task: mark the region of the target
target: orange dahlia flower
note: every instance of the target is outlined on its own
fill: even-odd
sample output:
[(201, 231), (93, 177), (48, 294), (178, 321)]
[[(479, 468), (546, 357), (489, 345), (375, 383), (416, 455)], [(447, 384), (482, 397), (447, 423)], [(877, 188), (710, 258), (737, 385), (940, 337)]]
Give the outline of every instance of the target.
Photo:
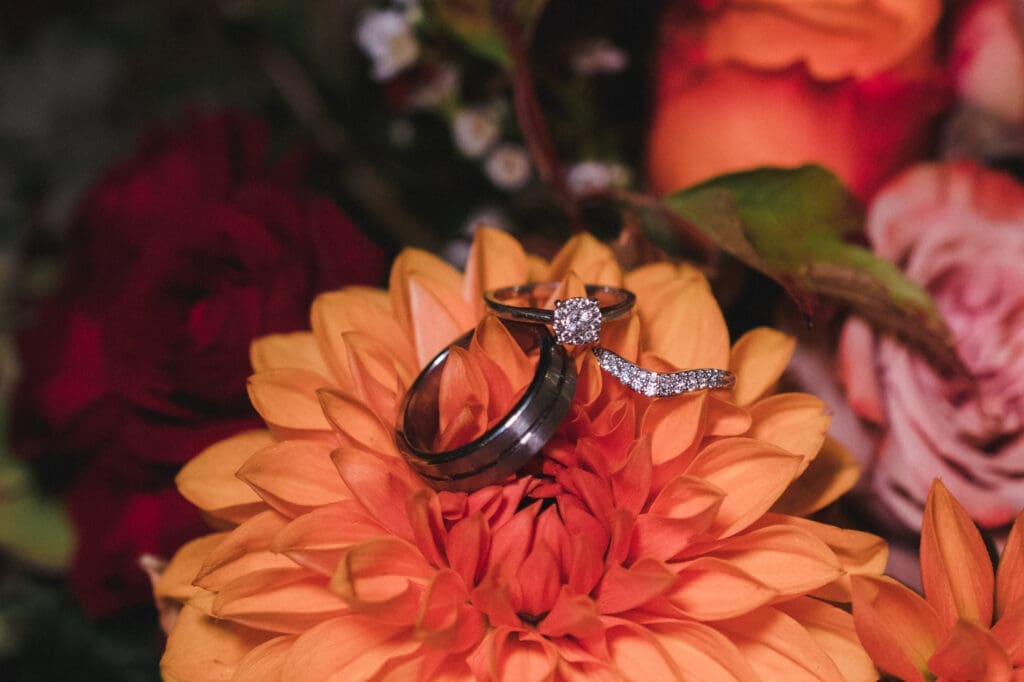
[(858, 576), (852, 578), (854, 617), (860, 639), (880, 669), (907, 681), (937, 679), (954, 682), (971, 680), (1004, 681), (1024, 679), (1024, 511), (1017, 517), (995, 572), (982, 538), (968, 513), (937, 478), (929, 493), (922, 524), (920, 563), (925, 599), (888, 577)]
[[(804, 393), (766, 396), (788, 361), (794, 342), (771, 329), (752, 330), (731, 347), (723, 318), (704, 277), (691, 267), (660, 263), (623, 274), (609, 249), (589, 236), (576, 237), (549, 263), (527, 256), (514, 238), (483, 228), (474, 243), (465, 275), (425, 252), (407, 249), (394, 262), (388, 292), (355, 287), (320, 296), (312, 308), (312, 332), (267, 337), (253, 344), (250, 395), (268, 429), (236, 436), (205, 450), (179, 473), (179, 490), (224, 530), (188, 543), (173, 559), (154, 589), (159, 600), (185, 603), (169, 635), (161, 670), (167, 680), (299, 680), (874, 679), (875, 670), (856, 638), (851, 615), (832, 603), (850, 600), (850, 574), (880, 574), (887, 549), (879, 539), (789, 515), (825, 505), (853, 483), (841, 449), (824, 439), (828, 423), (821, 401)], [(737, 374), (735, 389), (649, 400), (602, 373), (590, 353), (578, 357), (579, 380), (569, 416), (532, 466), (510, 481), (468, 493), (434, 492), (412, 474), (393, 443), (396, 413), (405, 389), (433, 355), (466, 330), (478, 326), (473, 345), (451, 357), (440, 383), (440, 440), (465, 441), (502, 414), (534, 370), (497, 319), (484, 316), (483, 290), (534, 280), (557, 280), (571, 296), (584, 282), (628, 287), (638, 295), (637, 314), (605, 326), (601, 344), (654, 370), (725, 367)]]

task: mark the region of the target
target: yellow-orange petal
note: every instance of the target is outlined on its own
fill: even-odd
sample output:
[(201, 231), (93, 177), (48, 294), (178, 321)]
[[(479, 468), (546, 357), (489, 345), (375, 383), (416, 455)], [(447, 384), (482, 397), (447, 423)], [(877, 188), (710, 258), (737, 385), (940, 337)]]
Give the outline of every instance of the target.
[(643, 415), (640, 432), (651, 437), (651, 450), (652, 464), (656, 466), (675, 458), (688, 449), (694, 442), (703, 428), (705, 406), (708, 394), (705, 390), (651, 401)]
[(752, 418), (750, 413), (747, 409), (719, 397), (716, 390), (709, 395), (706, 405), (706, 412), (704, 437), (723, 436), (739, 436), (747, 433), (752, 423)]
[(657, 294), (660, 290), (669, 285), (680, 280), (692, 280), (696, 282), (705, 280), (704, 275), (694, 267), (684, 264), (677, 265), (666, 261), (661, 261), (639, 267), (625, 274), (624, 279), (624, 286), (635, 293), (641, 302)]
[(778, 592), (741, 568), (729, 562), (710, 556), (703, 557), (671, 566), (677, 571), (679, 579), (671, 591), (665, 595), (666, 600), (682, 614), (697, 620), (712, 621), (735, 617), (754, 610), (768, 603), (778, 596)]
[(960, 618), (989, 627), (992, 621), (995, 582), (992, 565), (980, 534), (967, 512), (937, 478), (930, 488), (922, 523), (920, 555), (922, 581), (925, 594), (947, 628), (952, 628)]
[[(535, 372), (535, 362), (528, 357), (499, 318), (489, 314), (478, 326), (470, 345), (470, 352), (481, 357), (487, 363), (481, 362), (481, 368), (491, 389), (489, 393), (489, 402), (495, 404), (490, 413), (505, 415), (510, 408), (518, 393), (528, 385)], [(501, 384), (502, 390), (507, 391), (508, 395), (502, 397), (493, 386)]]
[(929, 670), (943, 680), (983, 680), (987, 682), (1010, 682), (1012, 673), (1012, 664), (1006, 652), (1000, 643), (987, 628), (970, 621), (959, 620), (946, 639), (928, 661)]
[(824, 443), (818, 453), (772, 508), (775, 512), (797, 516), (807, 516), (832, 503), (853, 487), (859, 478), (861, 472), (859, 463), (848, 450), (832, 438), (826, 437)]
[(992, 633), (1004, 648), (1011, 661), (1016, 668), (1024, 668), (1024, 600), (1008, 608), (992, 629)]
[(454, 652), (463, 652), (479, 643), (486, 631), (487, 625), (482, 613), (470, 604), (470, 596), (465, 584), (457, 573), (449, 569), (442, 569), (433, 576), (427, 588), (415, 622), (415, 637), (436, 649), (442, 649)]
[(294, 519), (274, 535), (270, 547), (271, 551), (284, 555), (299, 565), (329, 577), (334, 574), (343, 555), (351, 547), (363, 541), (386, 534), (386, 530), (369, 515), (353, 500), (345, 500), (317, 508), (308, 513)]
[(289, 652), (293, 643), (297, 638), (293, 635), (281, 635), (265, 642), (254, 648), (240, 660), (234, 674), (231, 678), (232, 682), (281, 682), (281, 673), (285, 659)]
[(851, 600), (850, 583), (850, 576), (855, 575), (880, 576), (885, 569), (888, 556), (888, 546), (882, 538), (866, 532), (844, 529), (835, 526), (793, 516), (773, 513), (768, 513), (753, 527), (759, 527), (771, 525), (790, 525), (803, 529), (822, 540), (836, 556), (843, 570), (847, 574), (835, 582), (813, 593), (813, 596), (839, 602), (847, 602)]
[(518, 241), (506, 232), (482, 225), (476, 232), (468, 255), (462, 289), (463, 298), (469, 305), (473, 315), (478, 319), (484, 317), (485, 309), (483, 293), (497, 288), (526, 283), (528, 279), (528, 266), (525, 252)]
[(453, 345), (441, 372), (438, 394), (439, 433), (435, 443), (436, 450), (447, 451), (466, 444), (483, 434), (488, 424), (488, 383), (478, 362), (470, 355), (468, 350)]
[(489, 650), (488, 667), (495, 680), (521, 680), (525, 682), (539, 682), (550, 679), (557, 665), (558, 658), (554, 648), (548, 641), (528, 631), (524, 632), (499, 627), (491, 632), (490, 642), (483, 642), (484, 651)]
[(743, 570), (777, 592), (780, 597), (804, 594), (833, 581), (843, 573), (838, 559), (825, 543), (807, 531), (794, 526), (770, 525), (731, 537), (708, 548), (706, 554), (723, 560)]
[(362, 448), (383, 456), (398, 457), (398, 452), (394, 440), (393, 426), (389, 428), (380, 418), (359, 399), (351, 395), (338, 391), (323, 389), (317, 393), (324, 414), (334, 431), (341, 439), (344, 446)]
[(346, 347), (343, 341), (343, 334), (350, 332), (360, 332), (372, 338), (388, 340), (387, 346), (396, 359), (411, 373), (418, 366), (412, 343), (393, 313), (386, 292), (359, 287), (350, 287), (343, 290), (321, 294), (314, 300), (311, 311), (311, 323), (313, 332), (325, 362), (341, 389), (350, 392), (354, 390)]
[(354, 389), (354, 395), (362, 399), (365, 405), (386, 422), (394, 423), (397, 411), (397, 406), (405, 387), (412, 382), (413, 376), (411, 372), (407, 372), (388, 349), (386, 344), (382, 344), (380, 339), (361, 332), (347, 332), (341, 336), (345, 347)]
[(643, 327), (643, 344), (645, 349), (657, 354), (679, 369), (708, 368), (724, 368), (728, 367), (730, 348), (728, 331), (720, 309), (705, 279), (681, 277), (651, 293), (649, 300), (638, 300), (637, 308)]
[(198, 590), (193, 583), (208, 555), (226, 537), (228, 533), (216, 533), (194, 539), (182, 546), (170, 560), (154, 585), (154, 596), (157, 600), (167, 598), (182, 603), (187, 602)]
[(1010, 606), (1016, 603), (1024, 604), (1024, 512), (1021, 512), (1017, 517), (1008, 535), (1006, 544), (1000, 557), (996, 577), (996, 619), (1001, 618)]
[(857, 637), (852, 615), (846, 611), (830, 604), (810, 597), (801, 597), (775, 605), (776, 609), (786, 614), (801, 624), (808, 632), (821, 649), (831, 658), (847, 682), (873, 682), (878, 679), (878, 673), (873, 663)]
[(550, 611), (538, 625), (538, 632), (548, 638), (569, 636), (582, 640), (601, 634), (603, 630), (599, 610), (595, 601), (588, 596), (580, 594), (572, 594), (564, 585)]
[(415, 490), (425, 487), (422, 483), (414, 481), (404, 462), (388, 458), (382, 458), (356, 448), (340, 447), (330, 455), (338, 472), (352, 494), (363, 506), (365, 510), (393, 534), (402, 538), (412, 540), (413, 536), (407, 513), (403, 505), (396, 505), (394, 500), (409, 500)]
[(415, 651), (423, 645), (411, 636), (411, 628), (384, 624), (374, 619), (356, 614), (349, 614), (319, 623), (299, 636), (292, 646), (282, 668), (281, 679), (332, 682), (362, 682), (371, 679), (392, 660), (401, 658)]
[(326, 430), (330, 428), (320, 408), (316, 393), (320, 388), (330, 387), (331, 382), (319, 374), (305, 369), (274, 369), (255, 374), (250, 377), (247, 384), (248, 393), (253, 406), (268, 425), (295, 430)]
[(315, 336), (310, 332), (295, 332), (283, 334), (272, 334), (255, 339), (250, 345), (250, 360), (254, 373), (273, 369), (288, 368), (306, 369), (327, 377), (331, 376), (330, 370), (324, 360)]
[(169, 636), (160, 665), (162, 677), (168, 682), (226, 682), (231, 679), (240, 661), (252, 649), (271, 637), (271, 633), (254, 630), (232, 622), (213, 619), (192, 606), (186, 605), (182, 610)]
[(416, 622), (416, 616), (426, 584), (436, 570), (427, 563), (417, 548), (407, 541), (391, 536), (381, 536), (366, 540), (350, 548), (343, 556), (330, 582), (331, 589), (356, 610), (367, 613), (384, 622), (411, 625)]
[(278, 633), (294, 634), (304, 632), (323, 620), (341, 615), (349, 610), (348, 605), (329, 590), (323, 577), (300, 567), (263, 570), (241, 576), (222, 587), (213, 600), (212, 613), (216, 617), (230, 620), (247, 626)]
[(804, 457), (800, 470), (801, 474), (813, 456), (817, 454), (823, 444), (831, 419), (825, 412), (825, 405), (820, 399), (805, 393), (784, 393), (771, 396), (755, 403), (748, 408), (752, 419), (748, 436), (777, 446), (789, 452)]
[(662, 562), (651, 559), (642, 559), (628, 568), (615, 564), (608, 567), (597, 590), (597, 605), (601, 613), (609, 614), (618, 613), (637, 608), (670, 590), (677, 581), (677, 574)]
[(253, 430), (240, 433), (211, 445), (184, 465), (175, 478), (179, 492), (190, 502), (212, 516), (233, 523), (240, 523), (267, 506), (251, 488), (234, 475), (255, 452), (274, 443), (273, 437), (265, 430)]
[(351, 494), (340, 477), (331, 459), (332, 446), (328, 443), (308, 440), (291, 440), (277, 443), (261, 450), (250, 457), (238, 472), (238, 477), (250, 485), (266, 503), (292, 519), (319, 506), (350, 498)]
[(733, 392), (734, 402), (739, 405), (748, 405), (767, 393), (778, 381), (789, 362), (796, 344), (796, 339), (768, 327), (760, 327), (749, 331), (736, 341), (731, 350), (729, 369), (736, 375), (736, 383)]
[(853, 614), (857, 634), (872, 659), (880, 669), (905, 680), (923, 680), (928, 673), (928, 660), (944, 637), (944, 628), (937, 613), (928, 602), (904, 586), (887, 577), (854, 576), (852, 580)]
[(272, 510), (268, 510), (249, 519), (227, 534), (207, 555), (200, 569), (194, 577), (194, 584), (211, 592), (217, 592), (228, 583), (238, 578), (261, 570), (294, 568), (295, 564), (288, 558), (269, 551), (271, 540), (287, 523), (287, 518)]
[(622, 280), (622, 272), (610, 247), (602, 243), (588, 233), (583, 232), (573, 237), (560, 249), (551, 262), (547, 276), (547, 280), (560, 281), (570, 272), (574, 272), (587, 284), (600, 284), (620, 287)]
[(709, 483), (724, 491), (725, 495), (710, 533), (718, 537), (726, 537), (747, 527), (763, 515), (774, 503), (793, 479), (802, 459), (768, 444), (745, 438), (726, 438), (713, 443), (697, 454), (686, 471), (686, 475), (705, 479)]
[[(682, 679), (695, 681), (722, 680), (752, 681), (758, 679), (756, 674), (746, 661), (742, 654), (730, 640), (712, 627), (696, 622), (682, 620), (677, 622), (657, 623), (648, 626), (648, 630), (671, 660), (680, 668)], [(638, 677), (647, 680), (661, 679)]]
[(843, 676), (832, 660), (803, 626), (791, 617), (772, 607), (763, 607), (757, 611), (732, 619), (716, 623), (715, 627), (734, 643), (760, 678), (766, 680), (842, 680)]

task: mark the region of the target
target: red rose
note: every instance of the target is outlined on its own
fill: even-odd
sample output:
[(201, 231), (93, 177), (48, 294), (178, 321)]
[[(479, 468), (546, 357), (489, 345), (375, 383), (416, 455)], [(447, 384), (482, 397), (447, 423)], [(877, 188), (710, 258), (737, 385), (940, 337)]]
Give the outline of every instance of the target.
[(259, 422), (245, 397), (249, 345), (254, 336), (308, 328), (307, 310), (315, 293), (349, 283), (376, 284), (384, 274), (383, 253), (328, 201), (300, 188), (297, 173), (271, 169), (266, 158), (268, 132), (262, 123), (237, 114), (193, 117), (182, 129), (151, 132), (133, 158), (111, 170), (83, 205), (71, 242), (64, 286), (17, 338), (24, 370), (14, 410), (13, 446), (21, 456), (39, 460), (37, 470), (62, 484), (79, 536), (70, 583), (88, 612), (100, 615), (148, 598), (148, 581), (136, 564), (140, 553), (169, 554), (186, 539), (204, 530), (201, 521), (172, 491), (172, 479), (180, 465), (210, 443)]

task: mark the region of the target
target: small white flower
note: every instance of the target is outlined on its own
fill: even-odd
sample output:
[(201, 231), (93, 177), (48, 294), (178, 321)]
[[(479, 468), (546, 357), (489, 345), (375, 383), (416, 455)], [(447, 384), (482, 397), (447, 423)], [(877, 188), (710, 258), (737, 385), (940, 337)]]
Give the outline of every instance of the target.
[(588, 76), (600, 74), (619, 73), (629, 65), (629, 55), (606, 39), (600, 38), (580, 45), (573, 53), (571, 57), (572, 68), (576, 73)]
[(572, 194), (579, 196), (601, 191), (611, 187), (623, 187), (628, 185), (630, 180), (629, 170), (620, 164), (612, 164), (598, 161), (588, 160), (573, 164), (567, 173), (566, 180), (569, 189)]
[(396, 11), (388, 10), (370, 10), (364, 17), (357, 30), (357, 42), (373, 63), (372, 77), (377, 80), (388, 80), (413, 64), (419, 57), (419, 44), (404, 14)]
[(484, 166), (486, 174), (493, 184), (501, 189), (509, 191), (520, 189), (527, 183), (531, 176), (531, 165), (527, 152), (521, 145), (513, 144), (503, 144), (496, 148), (488, 157)]
[(457, 65), (450, 63), (442, 63), (426, 81), (418, 86), (411, 94), (408, 101), (411, 107), (418, 109), (429, 109), (440, 106), (457, 95), (461, 80), (461, 72)]
[(500, 133), (499, 120), (499, 115), (493, 107), (478, 107), (463, 109), (457, 112), (453, 120), (452, 131), (455, 145), (462, 153), (471, 158), (478, 158), (484, 155), (497, 141)]

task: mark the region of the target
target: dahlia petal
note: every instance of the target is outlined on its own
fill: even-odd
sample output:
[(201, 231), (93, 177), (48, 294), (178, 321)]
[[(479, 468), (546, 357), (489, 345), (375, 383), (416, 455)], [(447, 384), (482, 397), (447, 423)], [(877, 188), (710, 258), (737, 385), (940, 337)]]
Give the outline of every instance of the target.
[(538, 501), (515, 514), (507, 523), (491, 531), (490, 550), (486, 558), (488, 573), (498, 573), (505, 576), (514, 575), (520, 568), (533, 542), (536, 521), (541, 505)]
[(295, 332), (284, 334), (272, 334), (255, 339), (250, 346), (250, 361), (254, 371), (258, 373), (273, 369), (292, 368), (305, 369), (326, 377), (332, 376), (332, 372), (323, 359), (315, 336), (310, 332)]
[(358, 287), (350, 287), (340, 291), (321, 294), (314, 300), (311, 311), (312, 329), (326, 364), (342, 390), (350, 392), (355, 389), (347, 354), (348, 350), (342, 338), (345, 333), (355, 331), (361, 332), (372, 338), (388, 340), (388, 348), (407, 371), (413, 371), (417, 366), (415, 352), (402, 327), (392, 314), (389, 301), (385, 292)]
[(1003, 647), (996, 637), (987, 628), (970, 621), (959, 620), (946, 639), (928, 661), (929, 670), (941, 679), (954, 680), (984, 680), (988, 682), (1007, 682), (1011, 681), (1012, 664)]
[(317, 508), (292, 520), (272, 538), (270, 550), (284, 555), (297, 564), (328, 577), (333, 575), (345, 552), (354, 545), (369, 539), (387, 534), (386, 530), (354, 500), (345, 500)]
[(728, 562), (777, 592), (779, 596), (800, 595), (832, 582), (842, 574), (839, 560), (823, 542), (810, 533), (797, 527), (780, 525), (759, 528), (727, 539), (707, 548), (705, 553)]
[(805, 530), (824, 542), (838, 559), (845, 575), (834, 583), (814, 592), (812, 596), (833, 601), (847, 602), (851, 600), (850, 576), (857, 575), (878, 576), (884, 572), (888, 557), (888, 546), (882, 538), (866, 532), (844, 529), (818, 522), (793, 516), (768, 513), (753, 528), (775, 525), (790, 525)]
[(663, 563), (652, 559), (643, 559), (627, 568), (614, 563), (608, 567), (597, 590), (596, 600), (600, 613), (609, 614), (619, 613), (637, 608), (670, 590), (677, 582), (677, 574)]
[(157, 601), (164, 598), (173, 600), (180, 603), (186, 603), (198, 590), (193, 583), (199, 571), (211, 550), (223, 541), (228, 533), (216, 533), (197, 538), (183, 545), (170, 560), (154, 584), (154, 596)]
[(472, 314), (467, 303), (462, 302), (460, 296), (442, 287), (434, 280), (410, 274), (406, 286), (410, 314), (408, 332), (414, 340), (414, 344), (419, 368), (425, 366), (444, 348), (455, 339), (475, 326), (477, 320)]
[(778, 498), (793, 479), (802, 459), (773, 446), (756, 440), (743, 438), (726, 438), (713, 443), (698, 453), (686, 471), (686, 475), (705, 479), (709, 483), (725, 492), (718, 515), (709, 532), (718, 537), (727, 537), (745, 528), (762, 516)]
[(400, 386), (405, 386), (411, 383), (413, 376), (404, 370), (378, 338), (359, 332), (348, 332), (342, 335), (342, 341), (346, 348), (348, 361), (356, 396), (381, 419), (387, 423), (394, 423), (401, 394)]
[(651, 293), (649, 297), (639, 299), (637, 308), (644, 330), (645, 349), (657, 354), (679, 369), (712, 367), (723, 368), (728, 366), (730, 349), (728, 331), (720, 309), (711, 292), (706, 279), (683, 276)]
[(705, 681), (710, 680), (757, 680), (758, 678), (739, 650), (729, 639), (713, 628), (697, 622), (679, 621), (653, 624), (647, 627), (671, 660), (677, 664), (685, 680)]
[(371, 679), (390, 661), (410, 654), (422, 645), (411, 636), (410, 628), (385, 624), (359, 614), (348, 614), (316, 624), (297, 638), (285, 660), (281, 676), (282, 680), (314, 680), (326, 682), (359, 682)]
[(789, 362), (796, 344), (796, 339), (770, 328), (760, 327), (745, 333), (732, 347), (729, 367), (736, 376), (736, 384), (733, 390), (733, 397), (736, 404), (743, 406), (751, 404), (770, 390), (778, 381)]
[(648, 513), (639, 515), (634, 526), (629, 556), (633, 559), (648, 557), (664, 560), (671, 559), (680, 553), (695, 539), (702, 536), (711, 526), (718, 514), (725, 492), (701, 479), (684, 476), (675, 479), (662, 490), (651, 505)]
[(639, 514), (650, 494), (652, 474), (651, 440), (645, 436), (636, 441), (634, 445), (628, 450), (624, 466), (613, 474), (611, 478), (613, 496), (615, 504), (618, 508), (627, 510), (634, 515)]
[(986, 626), (992, 622), (995, 581), (991, 562), (980, 534), (971, 518), (937, 478), (930, 488), (922, 523), (920, 557), (923, 588), (929, 603), (933, 605), (947, 628), (952, 628), (960, 618)]
[[(680, 267), (668, 261), (659, 261), (644, 265), (624, 273), (623, 286), (637, 294), (639, 300), (645, 299), (650, 293), (658, 290), (680, 276)], [(698, 278), (699, 274), (694, 270), (688, 269), (684, 272), (692, 278)]]
[[(494, 404), (489, 412), (493, 415), (504, 415), (510, 410), (519, 393), (530, 383), (535, 372), (535, 362), (531, 361), (503, 323), (495, 315), (489, 315), (479, 324), (470, 345), (470, 351), (477, 357), (488, 362), (480, 362), (480, 369), (484, 372), (490, 402)], [(502, 391), (495, 390), (500, 384)], [(498, 401), (503, 397), (505, 402)], [(502, 397), (501, 392), (507, 393)]]
[(193, 577), (195, 585), (212, 592), (217, 592), (230, 582), (248, 574), (268, 569), (281, 569), (294, 568), (295, 564), (288, 558), (269, 551), (270, 543), (274, 535), (286, 525), (287, 518), (272, 510), (267, 510), (245, 521), (225, 536), (220, 543), (211, 548), (199, 570)]
[(789, 487), (772, 508), (775, 512), (797, 516), (807, 516), (831, 504), (853, 487), (859, 478), (861, 472), (859, 463), (847, 449), (834, 439), (826, 437), (823, 446), (800, 475)]
[(609, 533), (609, 541), (605, 561), (610, 564), (625, 562), (628, 558), (636, 516), (624, 509), (617, 509), (608, 517)]
[(992, 628), (992, 633), (1003, 647), (1014, 665), (1019, 668), (1024, 668), (1024, 600), (1008, 608)]
[(482, 581), (472, 590), (472, 601), (478, 610), (486, 616), (491, 626), (496, 627), (520, 627), (522, 623), (512, 604), (506, 582), (500, 574), (495, 571), (486, 575)]
[(697, 620), (717, 620), (738, 616), (749, 612), (768, 603), (778, 595), (777, 591), (734, 564), (714, 557), (706, 556), (671, 566), (679, 578), (673, 589), (665, 595), (668, 602), (682, 613)]
[(615, 286), (620, 286), (622, 281), (622, 272), (610, 247), (604, 244), (588, 233), (584, 232), (573, 236), (553, 258), (546, 279), (560, 281), (570, 272), (575, 272), (585, 283)]
[(557, 665), (557, 656), (552, 646), (545, 640), (538, 638), (531, 638), (529, 633), (510, 631), (499, 627), (493, 634), (489, 667), (493, 675), (493, 679), (502, 680), (542, 681), (550, 679)]
[(658, 465), (675, 458), (685, 451), (694, 443), (701, 431), (704, 421), (704, 414), (707, 392), (701, 391), (651, 401), (643, 415), (640, 432), (649, 436), (651, 440), (651, 456), (653, 465)]
[(191, 606), (185, 605), (178, 617), (174, 627), (170, 632), (160, 666), (163, 679), (169, 682), (226, 682), (231, 679), (239, 663), (248, 652), (272, 636), (273, 634), (250, 629), (234, 622), (213, 619)]
[[(665, 561), (678, 557), (694, 541), (704, 537), (703, 532), (688, 520), (643, 514), (637, 517), (634, 527), (628, 557), (632, 561), (649, 558)], [(717, 507), (705, 516), (708, 526), (713, 520)]]
[(276, 442), (267, 430), (243, 432), (211, 445), (185, 464), (176, 476), (175, 481), (179, 491), (187, 500), (214, 517), (234, 523), (240, 523), (254, 514), (266, 508), (265, 504), (251, 488), (235, 476), (239, 468), (257, 451)]
[(538, 632), (546, 637), (554, 638), (568, 636), (578, 639), (585, 639), (600, 634), (604, 629), (601, 623), (599, 608), (593, 599), (585, 595), (573, 593), (563, 586), (548, 615), (538, 625)]
[(249, 484), (265, 502), (287, 516), (294, 518), (317, 507), (352, 497), (332, 463), (331, 456), (332, 445), (323, 442), (307, 440), (290, 440), (277, 443), (261, 450), (248, 459), (236, 475)]
[(873, 682), (878, 679), (878, 674), (872, 661), (863, 648), (857, 635), (851, 614), (828, 603), (807, 597), (800, 597), (796, 599), (774, 605), (776, 609), (790, 616), (805, 628), (817, 644), (833, 661), (847, 682)]
[(382, 621), (410, 625), (414, 623), (426, 583), (435, 571), (425, 560), (416, 547), (410, 543), (392, 536), (383, 536), (367, 540), (352, 547), (344, 554), (330, 583), (331, 589), (356, 610), (370, 614)]
[(879, 668), (902, 679), (922, 681), (928, 673), (928, 659), (936, 650), (944, 629), (939, 617), (930, 604), (906, 587), (887, 577), (854, 576), (852, 580), (853, 614), (857, 634), (865, 649)]
[(601, 324), (601, 346), (617, 354), (627, 360), (636, 361), (639, 355), (641, 328), (639, 317), (634, 315)]
[(999, 560), (996, 578), (996, 617), (1000, 619), (1009, 607), (1018, 602), (1024, 605), (1024, 512), (1021, 512), (1017, 517), (1008, 535), (1006, 543)]
[(765, 607), (754, 612), (733, 619), (717, 622), (715, 627), (734, 643), (761, 680), (842, 680), (843, 676), (832, 660), (802, 625), (782, 612), (770, 607)]
[(268, 425), (294, 430), (324, 430), (330, 428), (320, 408), (316, 393), (320, 388), (329, 387), (331, 382), (318, 373), (303, 369), (273, 369), (255, 374), (250, 377), (247, 384), (249, 396), (253, 406)]
[[(409, 333), (400, 334), (398, 338), (415, 338), (413, 323), (416, 305), (410, 298), (408, 287), (409, 281), (414, 275), (434, 281), (434, 288), (446, 292), (445, 298), (461, 301), (463, 275), (436, 255), (423, 250), (412, 248), (407, 248), (402, 250), (393, 262), (390, 274), (388, 291), (392, 309), (399, 325)], [(418, 366), (426, 364), (425, 360), (419, 359)]]
[(810, 461), (821, 450), (831, 418), (825, 413), (825, 404), (819, 399), (806, 393), (787, 393), (774, 395), (759, 401), (748, 408), (753, 421), (748, 436), (774, 445), (794, 454), (801, 455), (804, 459), (804, 463), (800, 470), (801, 473)]
[(645, 680), (686, 680), (680, 667), (658, 642), (654, 635), (645, 628), (625, 622), (610, 629), (606, 635), (611, 659), (623, 679), (637, 682)]
[(414, 494), (408, 505), (408, 515), (414, 538), (414, 542), (426, 560), (436, 567), (448, 565), (444, 555), (448, 535), (443, 520), (440, 500), (434, 491), (424, 489)]
[(223, 586), (213, 599), (212, 614), (217, 617), (230, 620), (252, 627), (279, 633), (300, 633), (324, 619), (338, 615), (348, 610), (347, 605), (328, 590), (322, 578), (303, 569), (296, 567), (264, 570), (246, 574)]
[(543, 614), (551, 610), (558, 596), (561, 585), (561, 576), (559, 563), (553, 551), (544, 543), (536, 542), (509, 584), (510, 597), (517, 612), (535, 615)]
[(241, 660), (231, 678), (232, 682), (280, 682), (283, 665), (292, 645), (297, 638), (293, 635), (283, 635), (269, 640), (252, 649)]
[(460, 575), (467, 585), (475, 585), (483, 577), (490, 543), (490, 532), (481, 512), (476, 512), (457, 521), (449, 531), (446, 546), (449, 565)]
[(318, 393), (321, 407), (334, 432), (342, 439), (342, 443), (349, 447), (363, 448), (380, 455), (398, 457), (398, 452), (395, 446), (393, 428), (386, 427), (379, 417), (360, 400), (342, 392), (322, 388)]
[(359, 501), (369, 513), (394, 535), (407, 539), (412, 539), (412, 531), (406, 510), (395, 504), (395, 500), (408, 500), (415, 490), (423, 486), (414, 484), (404, 464), (395, 459), (381, 458), (357, 448), (341, 447), (330, 454), (338, 472), (353, 497)]
[(736, 436), (745, 434), (750, 428), (752, 421), (751, 413), (746, 409), (713, 395), (709, 395), (706, 407), (705, 437), (712, 436)]
[(572, 545), (571, 560), (568, 566), (568, 575), (565, 582), (572, 593), (585, 595), (590, 593), (598, 583), (604, 571), (603, 558), (603, 553), (590, 537), (576, 535), (571, 538)]
[(478, 319), (483, 318), (485, 313), (484, 292), (506, 286), (520, 284), (528, 281), (528, 269), (525, 251), (518, 241), (506, 232), (486, 226), (481, 226), (477, 230), (470, 248), (465, 269), (462, 292), (464, 300), (468, 303), (474, 317)]
[(441, 371), (438, 396), (439, 431), (435, 446), (438, 451), (447, 451), (473, 441), (486, 431), (488, 424), (487, 402), (489, 393), (487, 381), (479, 365), (464, 348), (453, 346)]
[(477, 645), (486, 632), (487, 626), (482, 614), (469, 604), (470, 596), (465, 584), (459, 575), (450, 569), (443, 569), (435, 574), (427, 588), (415, 625), (415, 637), (437, 649), (443, 649), (454, 652), (462, 652)]

